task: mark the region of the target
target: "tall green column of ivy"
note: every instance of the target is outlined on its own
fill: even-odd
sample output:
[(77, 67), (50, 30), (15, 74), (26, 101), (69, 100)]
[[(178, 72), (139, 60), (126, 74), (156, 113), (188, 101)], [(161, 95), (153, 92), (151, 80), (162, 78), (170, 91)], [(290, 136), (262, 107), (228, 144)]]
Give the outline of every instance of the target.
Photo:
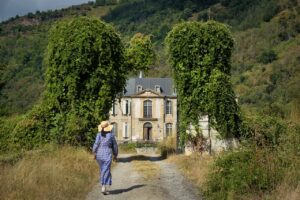
[[(14, 130), (17, 139), (26, 146), (26, 141), (36, 141), (36, 143), (43, 143), (51, 141), (62, 143), (89, 145), (94, 138), (97, 125), (102, 120), (107, 118), (113, 101), (118, 93), (122, 92), (126, 82), (126, 76), (127, 72), (124, 57), (124, 49), (119, 36), (111, 26), (95, 18), (81, 17), (80, 18), (64, 20), (57, 23), (50, 30), (45, 64), (47, 65), (46, 78), (46, 89), (40, 104), (36, 106)], [(31, 144), (28, 148), (32, 148), (35, 144)]]
[(230, 81), (230, 72), (231, 68), (230, 59), (233, 47), (233, 39), (231, 33), (225, 25), (214, 21), (206, 22), (186, 22), (176, 25), (169, 33), (166, 39), (166, 43), (178, 93), (181, 145), (184, 145), (187, 137), (186, 131), (190, 123), (197, 127), (199, 123), (199, 118), (204, 115), (208, 115), (211, 124), (220, 134), (224, 138), (240, 136), (240, 125), (241, 121), (239, 115), (239, 110), (235, 100), (235, 96)]

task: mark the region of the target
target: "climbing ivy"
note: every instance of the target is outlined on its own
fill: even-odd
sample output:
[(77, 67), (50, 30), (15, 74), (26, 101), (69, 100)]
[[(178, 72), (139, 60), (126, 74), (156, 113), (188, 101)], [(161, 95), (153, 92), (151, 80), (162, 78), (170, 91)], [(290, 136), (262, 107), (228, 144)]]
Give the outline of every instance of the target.
[(225, 25), (214, 21), (206, 22), (187, 22), (181, 23), (173, 27), (166, 38), (167, 50), (169, 54), (169, 59), (172, 67), (178, 94), (181, 143), (183, 146), (187, 137), (186, 131), (190, 123), (198, 128), (199, 118), (204, 115), (208, 115), (212, 126), (218, 130), (222, 137), (240, 136), (239, 123), (240, 123), (239, 110), (235, 100), (235, 96), (229, 79), (231, 70), (230, 59), (233, 47), (233, 39), (231, 33)]
[(45, 92), (41, 101), (32, 111), (28, 113), (25, 119), (21, 121), (14, 131), (17, 138), (34, 138), (35, 143), (53, 141), (60, 143), (64, 143), (90, 145), (98, 123), (107, 117), (113, 101), (118, 93), (122, 92), (126, 82), (126, 75), (127, 73), (124, 56), (124, 49), (119, 36), (111, 26), (95, 18), (79, 17), (79, 18), (64, 20), (57, 23), (51, 28), (49, 35), (49, 40), (45, 63), (47, 67), (46, 74), (46, 83)]

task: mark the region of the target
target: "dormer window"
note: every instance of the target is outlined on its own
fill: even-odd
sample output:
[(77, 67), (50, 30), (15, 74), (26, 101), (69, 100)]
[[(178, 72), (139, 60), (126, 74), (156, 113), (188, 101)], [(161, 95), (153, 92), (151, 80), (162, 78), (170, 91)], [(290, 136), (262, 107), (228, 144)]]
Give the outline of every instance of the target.
[(176, 94), (177, 92), (175, 87), (173, 87), (173, 94)]
[(158, 94), (159, 93), (161, 92), (161, 87), (159, 85), (155, 85), (155, 90)]
[(136, 89), (138, 94), (140, 92), (144, 89), (143, 88), (141, 85), (138, 85)]

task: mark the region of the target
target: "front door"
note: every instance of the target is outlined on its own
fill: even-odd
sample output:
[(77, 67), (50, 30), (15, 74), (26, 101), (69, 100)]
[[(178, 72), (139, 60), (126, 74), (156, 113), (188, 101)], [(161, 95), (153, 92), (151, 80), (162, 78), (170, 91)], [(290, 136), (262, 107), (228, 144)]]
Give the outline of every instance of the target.
[(152, 140), (152, 124), (148, 122), (144, 124), (143, 129), (143, 139), (146, 140)]

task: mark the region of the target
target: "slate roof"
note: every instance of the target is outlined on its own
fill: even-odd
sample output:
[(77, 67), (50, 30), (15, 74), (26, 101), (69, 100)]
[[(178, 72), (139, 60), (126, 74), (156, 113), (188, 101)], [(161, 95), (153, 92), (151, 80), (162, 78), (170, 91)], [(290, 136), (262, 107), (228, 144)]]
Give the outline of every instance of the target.
[(160, 95), (165, 96), (175, 97), (177, 96), (174, 92), (173, 80), (170, 78), (131, 78), (127, 80), (125, 90), (124, 96), (130, 96), (135, 95), (140, 92), (137, 91), (137, 86), (142, 86), (142, 89), (145, 90), (150, 90), (155, 91), (155, 87), (156, 85), (160, 86), (161, 91)]

